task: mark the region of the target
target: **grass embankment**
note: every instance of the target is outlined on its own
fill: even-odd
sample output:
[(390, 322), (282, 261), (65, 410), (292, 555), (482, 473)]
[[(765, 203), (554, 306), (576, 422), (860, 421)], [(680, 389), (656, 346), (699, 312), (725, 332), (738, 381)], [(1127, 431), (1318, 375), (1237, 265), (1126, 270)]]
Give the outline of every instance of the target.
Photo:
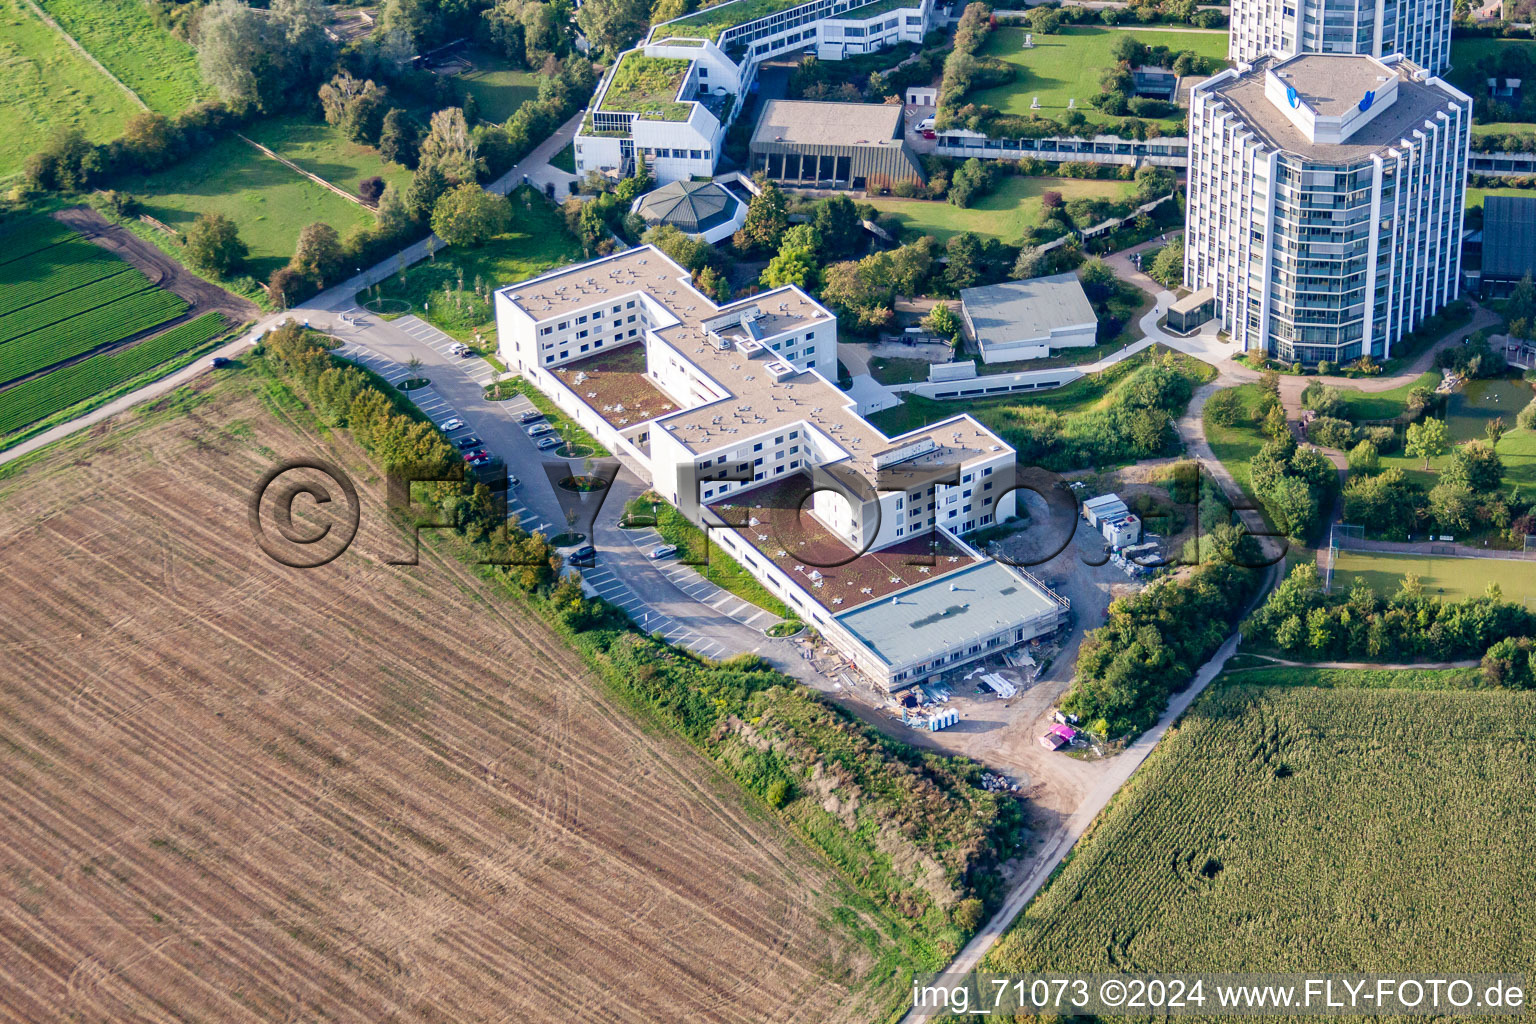
[[(551, 269), (581, 260), (583, 253), (579, 242), (572, 236), (559, 209), (532, 190), (520, 187), (512, 193), (512, 229), (476, 247), (451, 247), (438, 251), (431, 260), (403, 270), (368, 292), (359, 294), (360, 300), (374, 296), (408, 302), (411, 311), (457, 339), (469, 344), (477, 331), (492, 348), (495, 343), (494, 311), (487, 297), (493, 289), (532, 278)], [(476, 295), (476, 282), (482, 290)]]
[(178, 113), (197, 100), (211, 98), (215, 94), (203, 81), (193, 46), (156, 27), (143, 0), (38, 0), (39, 5), (77, 42), (157, 113), (169, 116)]
[(105, 142), (121, 134), (124, 125), (140, 108), (115, 84), (68, 45), (64, 37), (40, 20), (19, 0), (0, 0), (0, 113), (0, 181), (20, 171), (26, 156), (42, 147), (60, 129), (79, 128), (93, 142)]
[(650, 520), (667, 543), (678, 547), (678, 553), (667, 560), (688, 564), (704, 578), (718, 587), (776, 615), (781, 619), (798, 618), (789, 608), (743, 567), (709, 539), (705, 531), (689, 520), (673, 506), (658, 496), (652, 494), (634, 499), (626, 505), (625, 513), (643, 522)]
[(964, 208), (939, 200), (910, 200), (890, 198), (870, 198), (865, 200), (883, 214), (893, 214), (900, 222), (904, 232), (912, 236), (931, 235), (943, 243), (953, 236), (968, 231), (1015, 245), (1046, 219), (1041, 198), (1046, 191), (1060, 192), (1065, 201), (1082, 198), (1096, 198), (1120, 201), (1133, 193), (1133, 183), (1124, 181), (1007, 175), (1002, 177), (996, 189)]
[(1015, 972), (1073, 966), (1074, 970), (1146, 973), (1197, 965), (1208, 971), (1355, 970), (1385, 973), (1445, 962), (1465, 971), (1517, 970), (1536, 959), (1536, 906), (1522, 895), (1529, 887), (1529, 836), (1536, 824), (1532, 721), (1536, 721), (1536, 692), (1462, 691), (1465, 673), (1414, 673), (1403, 688), (1381, 688), (1382, 675), (1277, 670), (1226, 674), (1183, 716), (1089, 830), (1066, 863), (987, 958), (982, 969)]

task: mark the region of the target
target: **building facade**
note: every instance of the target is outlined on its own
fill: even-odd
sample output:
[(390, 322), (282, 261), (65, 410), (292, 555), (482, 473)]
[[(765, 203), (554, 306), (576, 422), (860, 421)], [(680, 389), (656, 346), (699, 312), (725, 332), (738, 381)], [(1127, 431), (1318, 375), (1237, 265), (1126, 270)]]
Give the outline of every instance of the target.
[(762, 60), (793, 51), (813, 52), (821, 59), (839, 59), (878, 51), (903, 42), (920, 43), (934, 23), (934, 0), (878, 0), (874, 4), (848, 0), (818, 0), (800, 4), (778, 0), (731, 0), (653, 27), (646, 42), (620, 56), (598, 87), (575, 141), (575, 169), (579, 177), (593, 170), (622, 176), (632, 173), (638, 157), (644, 156), (651, 174), (661, 184), (713, 175), (727, 128), (740, 113)]
[(980, 555), (962, 537), (1014, 514), (1013, 448), (965, 414), (889, 438), (858, 414), (855, 401), (826, 379), (837, 367), (836, 317), (794, 286), (778, 289), (722, 306), (691, 287), (689, 273), (652, 246), (644, 246), (497, 290), (495, 304), (501, 357), (605, 445), (637, 467), (654, 491), (709, 531), (716, 542), (865, 673), (894, 689), (1053, 631), (1062, 622), (1068, 605), (1032, 577)]
[(1472, 103), (1466, 95), (1400, 57), (1306, 55), (1282, 60), (1264, 58), (1246, 70), (1229, 70), (1197, 86), (1191, 96), (1185, 282), (1191, 290), (1213, 289), (1216, 316), (1242, 349), (1302, 363), (1390, 357), (1394, 343), (1459, 295), (1460, 253)]
[(1229, 57), (1247, 64), (1269, 54), (1282, 58), (1307, 53), (1330, 54), (1363, 54), (1381, 58), (1397, 53), (1423, 68), (1439, 74), (1449, 65), (1453, 4), (1448, 0), (1233, 0), (1230, 17)]

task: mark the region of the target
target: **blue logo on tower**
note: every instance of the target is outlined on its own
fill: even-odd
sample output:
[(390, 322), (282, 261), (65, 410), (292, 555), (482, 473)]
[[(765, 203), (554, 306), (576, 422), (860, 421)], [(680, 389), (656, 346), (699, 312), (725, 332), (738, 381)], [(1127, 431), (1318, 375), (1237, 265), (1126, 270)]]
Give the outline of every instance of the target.
[(1299, 105), (1299, 96), (1297, 90), (1294, 86), (1287, 86), (1287, 100), (1292, 108), (1297, 108)]
[(1374, 100), (1375, 90), (1367, 90), (1359, 103), (1359, 110), (1362, 112), (1367, 111), (1371, 106)]

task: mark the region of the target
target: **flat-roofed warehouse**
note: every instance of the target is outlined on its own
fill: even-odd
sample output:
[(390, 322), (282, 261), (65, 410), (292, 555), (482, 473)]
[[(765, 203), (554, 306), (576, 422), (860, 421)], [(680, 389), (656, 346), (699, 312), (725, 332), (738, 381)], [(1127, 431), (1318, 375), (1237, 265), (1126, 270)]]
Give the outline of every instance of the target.
[(778, 182), (862, 190), (874, 183), (892, 184), (905, 180), (925, 180), (920, 162), (903, 138), (902, 106), (895, 104), (861, 104), (832, 102), (773, 100), (766, 105), (749, 143), (751, 170)]

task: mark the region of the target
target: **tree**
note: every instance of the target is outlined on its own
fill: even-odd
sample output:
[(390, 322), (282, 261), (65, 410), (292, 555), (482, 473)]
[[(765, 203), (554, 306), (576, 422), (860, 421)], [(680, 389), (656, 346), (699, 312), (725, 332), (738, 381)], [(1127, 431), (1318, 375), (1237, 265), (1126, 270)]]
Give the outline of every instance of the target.
[(650, 9), (644, 0), (587, 0), (576, 14), (577, 23), (582, 33), (596, 49), (611, 57), (632, 43), (646, 27)]
[(849, 258), (855, 254), (863, 241), (864, 235), (860, 216), (853, 202), (847, 195), (839, 193), (818, 203), (811, 222), (820, 241), (818, 249), (824, 259), (833, 260)]
[(289, 267), (295, 272), (311, 280), (317, 287), (323, 286), (340, 267), (342, 252), (339, 236), (334, 228), (324, 222), (315, 222), (302, 229)]
[(1490, 445), (1482, 441), (1473, 441), (1457, 448), (1452, 455), (1450, 464), (1443, 475), (1443, 479), (1463, 485), (1475, 494), (1484, 495), (1496, 492), (1501, 485), (1504, 469), (1501, 459)]
[(377, 208), (378, 225), (380, 232), (389, 237), (396, 237), (401, 235), (411, 226), (413, 219), (405, 199), (393, 184), (387, 184), (379, 198)]
[(478, 145), (469, 131), (462, 108), (449, 107), (432, 114), (429, 132), (419, 148), (419, 169), (437, 170), (449, 184), (475, 182), (484, 166), (478, 155)]
[(414, 175), (404, 198), (405, 204), (413, 219), (423, 223), (429, 218), (439, 198), (447, 191), (449, 184), (441, 172), (434, 167), (419, 168)]
[(1347, 457), (1350, 470), (1355, 473), (1369, 475), (1377, 473), (1380, 468), (1379, 453), (1376, 445), (1368, 440), (1362, 440), (1350, 450)]
[(762, 179), (758, 181), (761, 191), (750, 201), (746, 218), (736, 237), (737, 248), (745, 252), (768, 252), (777, 251), (784, 233), (788, 226), (787, 201), (782, 191), (772, 182)]
[(237, 228), (233, 221), (219, 213), (203, 213), (197, 217), (186, 236), (185, 251), (190, 261), (198, 268), (221, 277), (226, 277), (245, 259), (249, 249), (238, 236)]
[(935, 335), (948, 338), (953, 342), (958, 342), (961, 334), (961, 320), (950, 308), (947, 303), (938, 302), (922, 320), (922, 325), (926, 331)]
[(1444, 454), (1449, 445), (1449, 431), (1445, 421), (1426, 417), (1409, 426), (1406, 433), (1405, 451), (1410, 455), (1422, 457), (1424, 461), (1424, 469), (1428, 471), (1430, 460)]
[(340, 128), (349, 141), (370, 145), (380, 141), (385, 110), (386, 91), (371, 80), (358, 80), (344, 69), (319, 89), (318, 94), (327, 124)]
[(433, 231), (448, 244), (459, 246), (478, 245), (507, 230), (511, 217), (510, 205), (505, 197), (485, 190), (478, 185), (466, 183), (452, 189), (439, 198), (433, 209), (431, 224)]
[(418, 162), (419, 130), (406, 111), (400, 108), (391, 108), (385, 116), (382, 123), (378, 146), (381, 154), (385, 159), (402, 166), (414, 169)]
[(1181, 236), (1161, 248), (1154, 257), (1147, 272), (1150, 277), (1169, 288), (1176, 288), (1183, 282), (1185, 258), (1183, 237)]

